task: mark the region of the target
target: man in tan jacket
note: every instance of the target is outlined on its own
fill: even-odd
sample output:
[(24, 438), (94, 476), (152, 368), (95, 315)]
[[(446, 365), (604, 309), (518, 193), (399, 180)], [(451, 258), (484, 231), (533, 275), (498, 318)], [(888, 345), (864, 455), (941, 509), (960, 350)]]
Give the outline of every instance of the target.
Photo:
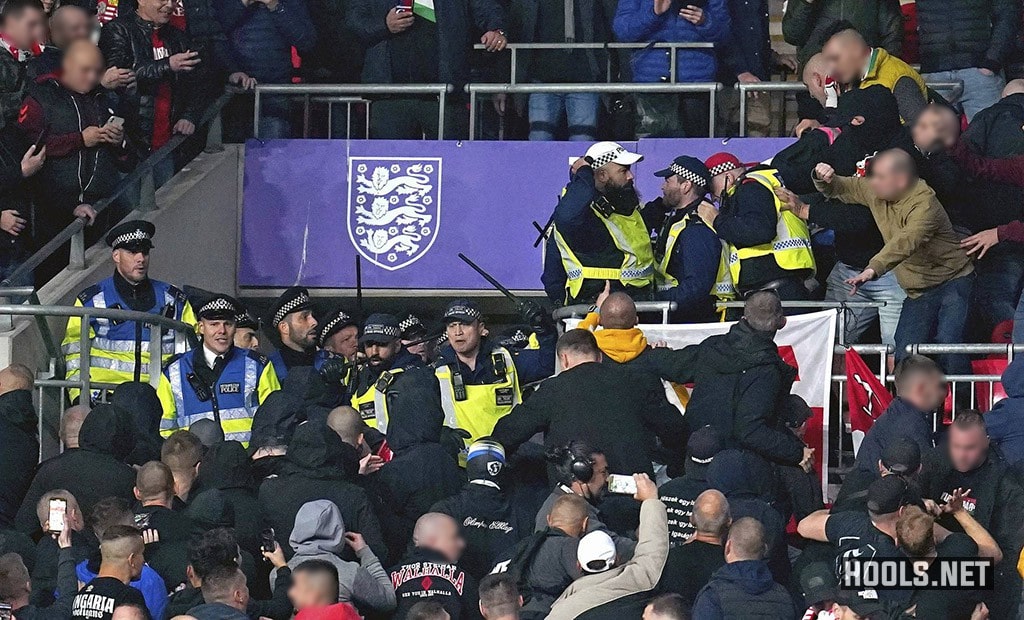
[[(974, 272), (972, 261), (960, 247), (958, 238), (945, 211), (930, 187), (918, 177), (915, 163), (908, 153), (899, 149), (890, 149), (873, 158), (870, 178), (838, 177), (829, 164), (819, 163), (814, 170), (816, 188), (825, 195), (848, 203), (868, 205), (886, 244), (871, 260), (863, 272), (845, 281), (853, 288), (893, 270), (898, 282), (906, 290), (908, 297), (903, 306), (895, 336), (897, 362), (907, 356), (906, 345), (922, 343), (963, 343)], [(946, 355), (940, 360), (947, 374), (970, 374), (970, 363), (965, 356)]]

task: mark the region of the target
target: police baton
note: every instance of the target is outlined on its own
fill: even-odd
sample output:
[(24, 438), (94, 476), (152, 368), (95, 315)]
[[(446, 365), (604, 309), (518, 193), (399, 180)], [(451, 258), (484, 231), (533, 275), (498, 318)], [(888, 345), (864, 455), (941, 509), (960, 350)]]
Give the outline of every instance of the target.
[(524, 300), (519, 298), (513, 293), (461, 252), (457, 256), (468, 265), (497, 290), (516, 305), (516, 310), (531, 326), (540, 327), (545, 323), (547, 315), (545, 311), (536, 303), (530, 300)]

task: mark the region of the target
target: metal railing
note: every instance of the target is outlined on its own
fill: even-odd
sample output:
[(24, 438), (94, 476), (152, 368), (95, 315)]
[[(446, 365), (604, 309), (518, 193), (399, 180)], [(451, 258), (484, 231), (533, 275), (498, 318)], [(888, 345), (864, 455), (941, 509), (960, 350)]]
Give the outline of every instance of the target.
[[(108, 196), (92, 204), (97, 215), (101, 213), (119, 198), (136, 187), (140, 187), (140, 199), (136, 208), (141, 211), (151, 211), (156, 209), (154, 168), (172, 155), (190, 137), (175, 133), (163, 146), (154, 151), (129, 174), (119, 182)], [(69, 270), (84, 270), (86, 246), (84, 232), (87, 218), (81, 217), (76, 219), (63, 230), (41, 247), (0, 283), (0, 287), (5, 287), (14, 282), (31, 280), (33, 271), (67, 242), (71, 242)], [(220, 112), (236, 91), (229, 89), (206, 109), (196, 123), (197, 129), (209, 124), (209, 132), (206, 150), (211, 153), (222, 148)]]
[[(807, 91), (807, 87), (803, 82), (795, 81), (776, 82), (764, 81), (753, 83), (736, 83), (734, 87), (739, 91), (739, 137), (745, 137), (747, 133), (747, 96), (752, 93), (801, 93)], [(926, 86), (940, 93), (948, 92), (948, 96), (944, 95), (950, 103), (957, 101), (963, 93), (963, 81), (952, 81), (950, 82), (926, 82)]]
[[(677, 83), (677, 52), (681, 49), (714, 49), (714, 44), (706, 42), (678, 42), (632, 43), (613, 42), (603, 43), (563, 43), (508, 43), (505, 48), (510, 54), (510, 70), (509, 83), (517, 84), (518, 50), (556, 51), (599, 50), (607, 51), (620, 50), (632, 50), (637, 51), (651, 49), (666, 49), (669, 56), (669, 83)], [(608, 54), (606, 60), (606, 79), (607, 83), (612, 83), (612, 55)], [(474, 50), (485, 50), (486, 46), (476, 43)]]
[[(675, 311), (678, 306), (676, 302), (658, 301), (636, 301), (635, 305), (638, 313), (642, 314), (649, 313), (660, 313), (662, 316), (662, 323), (666, 325), (669, 321), (669, 313)], [(565, 306), (555, 309), (552, 313), (553, 319), (557, 322), (567, 319), (582, 318), (586, 316), (594, 306), (585, 304), (577, 304), (575, 305)]]

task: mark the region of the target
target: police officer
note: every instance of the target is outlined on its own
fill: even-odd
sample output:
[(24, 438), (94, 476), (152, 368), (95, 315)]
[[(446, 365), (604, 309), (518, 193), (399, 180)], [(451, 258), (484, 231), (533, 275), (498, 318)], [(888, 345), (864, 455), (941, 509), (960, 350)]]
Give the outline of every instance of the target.
[(240, 305), (240, 312), (235, 318), (235, 325), (236, 329), (234, 339), (234, 343), (236, 347), (257, 350), (260, 343), (259, 336), (260, 324), (259, 320), (250, 313), (247, 309)]
[(632, 165), (642, 160), (642, 155), (631, 153), (615, 142), (599, 142), (590, 147), (585, 156), (573, 164), (572, 177), (554, 211), (553, 224), (546, 247), (545, 266), (542, 280), (548, 296), (557, 304), (592, 303), (603, 289), (608, 279), (618, 288), (624, 287), (633, 297), (651, 297), (654, 281), (654, 260), (650, 240), (639, 209), (639, 198), (633, 186)]
[(281, 347), (269, 356), (279, 379), (283, 381), (291, 368), (302, 366), (314, 366), (316, 352), (317, 322), (312, 312), (313, 305), (307, 290), (302, 287), (290, 287), (275, 302), (270, 314), (272, 328), (276, 330), (281, 342)]
[(418, 317), (409, 313), (400, 323), (402, 344), (410, 353), (419, 356), (423, 362), (429, 364), (437, 355), (436, 339), (428, 339), (427, 329)]
[(359, 341), (365, 355), (365, 363), (360, 365), (350, 385), (350, 390), (352, 394), (351, 405), (368, 425), (386, 433), (387, 423), (387, 409), (386, 394), (397, 374), (410, 367), (423, 366), (419, 357), (410, 353), (403, 347), (400, 339), (401, 331), (398, 319), (392, 315), (377, 313), (367, 318)]
[(664, 179), (662, 198), (644, 207), (645, 214), (656, 209), (655, 203), (659, 203), (665, 218), (657, 224), (654, 234), (654, 251), (658, 266), (658, 300), (677, 302), (677, 309), (672, 318), (675, 322), (688, 323), (715, 321), (714, 298), (729, 299), (733, 298), (731, 282), (725, 281), (721, 291), (717, 286), (720, 267), (723, 275), (727, 274), (723, 245), (715, 232), (697, 215), (697, 209), (711, 184), (711, 177), (702, 161), (690, 156), (679, 156), (666, 168), (654, 174)]
[(511, 411), (522, 399), (520, 386), (552, 375), (554, 370), (554, 344), (556, 335), (552, 326), (539, 327), (535, 333), (539, 344), (538, 348), (524, 348), (511, 352), (487, 337), (487, 328), (482, 314), (475, 302), (465, 299), (456, 299), (449, 304), (443, 316), (448, 342), (441, 348), (434, 372), (440, 384), (442, 405), (445, 411), (447, 427), (463, 429), (469, 433), (469, 443), (491, 434), (497, 421)]
[(281, 388), (274, 367), (266, 357), (255, 351), (234, 346), (236, 318), (241, 308), (233, 298), (220, 294), (198, 302), (199, 331), (203, 346), (179, 356), (170, 362), (165, 369), (157, 390), (163, 409), (159, 432), (165, 437), (180, 429), (187, 429), (199, 419), (212, 419), (220, 424), (226, 440), (233, 440), (248, 444), (254, 415), (266, 396)]
[(359, 350), (359, 326), (356, 320), (340, 308), (336, 308), (319, 321), (317, 344), (319, 348), (315, 356), (313, 365), (328, 383), (338, 383), (349, 389), (356, 371), (355, 363)]
[[(123, 309), (165, 316), (192, 325), (197, 322), (184, 292), (167, 283), (149, 279), (148, 272), (155, 226), (148, 221), (134, 220), (119, 224), (109, 231), (105, 239), (111, 249), (115, 270), (113, 275), (82, 291), (76, 299), (75, 307)], [(148, 325), (132, 321), (120, 322), (94, 317), (89, 319), (88, 332), (90, 343), (90, 382), (116, 384), (130, 381), (149, 381), (148, 373), (150, 337)], [(81, 332), (83, 328), (80, 317), (69, 317), (62, 346), (66, 362), (68, 380), (77, 380), (80, 375)], [(164, 361), (186, 349), (185, 337), (166, 329), (163, 334), (160, 354)], [(78, 390), (69, 390), (71, 399), (78, 397)], [(100, 390), (95, 390), (92, 396), (97, 396)]]
[(719, 210), (707, 203), (698, 204), (698, 214), (728, 245), (728, 267), (731, 278), (739, 294), (744, 297), (760, 290), (774, 290), (782, 300), (805, 300), (810, 297), (803, 280), (814, 274), (815, 266), (807, 225), (789, 211), (782, 211), (783, 202), (774, 191), (782, 185), (778, 171), (764, 166), (748, 169), (731, 153), (716, 153), (704, 162), (712, 177), (711, 194), (720, 201)]

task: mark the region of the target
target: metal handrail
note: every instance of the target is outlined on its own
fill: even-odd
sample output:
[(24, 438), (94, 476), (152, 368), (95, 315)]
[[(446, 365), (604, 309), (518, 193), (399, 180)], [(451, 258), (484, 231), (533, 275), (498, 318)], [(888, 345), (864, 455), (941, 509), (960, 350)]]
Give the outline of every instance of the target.
[[(190, 137), (175, 133), (163, 146), (154, 151), (120, 182), (108, 196), (91, 205), (98, 215), (128, 190), (141, 183), (142, 187), (139, 209), (143, 211), (155, 210), (155, 186), (153, 174), (155, 165), (169, 157)], [(84, 231), (87, 219), (80, 216), (35, 252), (13, 272), (0, 282), (0, 287), (6, 287), (12, 282), (31, 277), (33, 271), (65, 243), (71, 240), (72, 244), (70, 255), (69, 268), (73, 270), (81, 270), (85, 268), (85, 249)], [(229, 89), (206, 109), (195, 125), (199, 128), (212, 122), (235, 93), (234, 89)]]
[(709, 98), (709, 135), (714, 136), (716, 124), (716, 94), (724, 88), (720, 82), (692, 82), (690, 83), (609, 83), (605, 84), (593, 83), (587, 84), (569, 83), (503, 84), (481, 83), (466, 84), (465, 89), (469, 94), (469, 140), (475, 140), (476, 98), (478, 94), (572, 93), (576, 92), (605, 94), (619, 93), (707, 93)]
[[(663, 301), (636, 301), (635, 305), (638, 313), (661, 313), (663, 317), (663, 322), (668, 323), (668, 313), (676, 310), (678, 306), (677, 302)], [(594, 306), (586, 304), (576, 304), (557, 308), (552, 312), (552, 316), (555, 321), (574, 318), (581, 318), (587, 315)]]

